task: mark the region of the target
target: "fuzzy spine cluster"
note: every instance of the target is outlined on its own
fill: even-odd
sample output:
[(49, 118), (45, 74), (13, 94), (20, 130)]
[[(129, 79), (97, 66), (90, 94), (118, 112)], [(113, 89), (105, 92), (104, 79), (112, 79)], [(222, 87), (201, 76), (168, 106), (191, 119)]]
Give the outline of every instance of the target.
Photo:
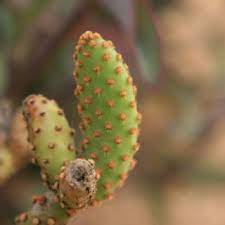
[(78, 100), (77, 110), (81, 118), (80, 128), (84, 137), (81, 146), (83, 152), (83, 156), (95, 160), (96, 166), (96, 170), (100, 176), (98, 183), (96, 198), (96, 203), (106, 198), (111, 199), (115, 189), (122, 184), (127, 177), (127, 173), (134, 167), (135, 163), (133, 157), (135, 153), (139, 148), (137, 141), (139, 130), (138, 125), (141, 119), (141, 114), (137, 112), (136, 97), (136, 88), (133, 83), (128, 67), (124, 62), (122, 56), (116, 51), (112, 42), (104, 40), (98, 33), (87, 31), (80, 38), (76, 47), (76, 51), (74, 56), (75, 66), (74, 78), (76, 82), (75, 94)]

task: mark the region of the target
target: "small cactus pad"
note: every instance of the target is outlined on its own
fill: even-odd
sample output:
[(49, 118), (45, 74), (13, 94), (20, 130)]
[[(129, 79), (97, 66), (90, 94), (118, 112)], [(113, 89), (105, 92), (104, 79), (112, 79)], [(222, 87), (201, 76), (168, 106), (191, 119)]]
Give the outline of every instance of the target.
[(66, 225), (68, 221), (69, 217), (68, 213), (63, 209), (59, 206), (57, 197), (51, 192), (49, 192), (42, 196), (37, 196), (33, 197), (33, 205), (30, 211), (23, 213), (20, 214), (15, 220), (16, 225), (46, 225)]
[(78, 209), (76, 210), (87, 208), (94, 200), (97, 187), (97, 183), (98, 177), (95, 170), (95, 164), (93, 160), (75, 159), (75, 160), (67, 162), (65, 166), (61, 170), (59, 177), (59, 186), (60, 192), (59, 196), (61, 200), (62, 205), (64, 201), (70, 209)]
[(142, 116), (137, 112), (136, 99), (136, 88), (133, 84), (132, 78), (129, 73), (128, 67), (124, 62), (121, 55), (116, 51), (112, 42), (104, 40), (98, 33), (93, 33), (87, 30), (80, 38), (76, 47), (76, 51), (74, 56), (75, 64), (74, 78), (76, 82), (75, 94), (78, 99), (78, 104), (77, 109), (81, 119), (80, 127), (84, 135), (81, 147), (84, 151), (82, 156), (86, 158), (92, 158), (96, 164), (96, 171), (100, 176), (96, 196), (96, 203), (106, 198), (111, 199), (114, 191), (117, 187), (121, 185), (126, 178), (128, 172), (135, 164), (133, 157), (139, 146), (137, 141), (139, 130), (138, 125)]
[(53, 100), (49, 100), (41, 95), (30, 95), (24, 102), (23, 106), (23, 110), (24, 116), (27, 122), (29, 137), (29, 141), (32, 143), (35, 156), (34, 162), (35, 160), (42, 169), (41, 175), (43, 180), (46, 184), (50, 185), (53, 190), (57, 188), (57, 183), (55, 181), (60, 172), (61, 167), (68, 161), (75, 159), (74, 135), (74, 131), (70, 128), (68, 123), (63, 112)]

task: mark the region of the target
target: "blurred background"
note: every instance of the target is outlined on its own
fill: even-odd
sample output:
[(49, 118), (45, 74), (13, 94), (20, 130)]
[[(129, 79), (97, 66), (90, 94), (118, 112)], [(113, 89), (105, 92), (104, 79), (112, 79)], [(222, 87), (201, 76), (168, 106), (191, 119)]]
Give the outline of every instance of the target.
[[(29, 164), (30, 148), (22, 134), (26, 131), (19, 112), (22, 100), (29, 94), (38, 93), (57, 100), (64, 109), (71, 123), (77, 128), (80, 123), (75, 111), (72, 75), (73, 66), (72, 59), (75, 43), (82, 32), (89, 30), (100, 32), (105, 38), (112, 40), (127, 62), (138, 88), (139, 108), (143, 115), (143, 119), (140, 138), (141, 148), (137, 155), (138, 165), (129, 178), (124, 188), (117, 192), (114, 200), (106, 202), (99, 208), (91, 209), (71, 220), (71, 225), (177, 225), (225, 225), (225, 204), (225, 23), (224, 18), (225, 0), (80, 0), (0, 0), (0, 7), (0, 205), (0, 224), (10, 225), (17, 213), (30, 207), (32, 195), (42, 193), (44, 189), (41, 184), (38, 168)], [(6, 162), (12, 160), (13, 170)], [(1, 168), (2, 164), (8, 170), (4, 171)], [(1, 180), (7, 174), (7, 179)]]

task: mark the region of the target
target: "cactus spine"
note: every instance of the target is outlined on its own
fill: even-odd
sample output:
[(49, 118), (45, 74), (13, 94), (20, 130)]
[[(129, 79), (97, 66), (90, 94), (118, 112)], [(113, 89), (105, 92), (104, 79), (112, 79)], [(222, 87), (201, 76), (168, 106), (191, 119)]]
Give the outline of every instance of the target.
[(81, 119), (81, 123), (80, 127), (83, 132), (84, 136), (81, 147), (84, 151), (84, 157), (93, 159), (96, 163), (96, 168), (101, 177), (98, 184), (96, 200), (100, 201), (106, 198), (111, 198), (115, 189), (123, 183), (127, 176), (128, 171), (136, 164), (133, 158), (134, 154), (138, 149), (137, 139), (139, 131), (138, 126), (140, 119), (140, 115), (137, 111), (135, 95), (136, 95), (136, 88), (129, 73), (128, 67), (124, 62), (121, 55), (116, 51), (114, 46), (111, 41), (104, 40), (99, 34), (88, 31), (81, 36), (76, 47), (75, 59), (76, 65), (74, 76), (77, 83), (75, 94), (79, 100), (78, 109)]

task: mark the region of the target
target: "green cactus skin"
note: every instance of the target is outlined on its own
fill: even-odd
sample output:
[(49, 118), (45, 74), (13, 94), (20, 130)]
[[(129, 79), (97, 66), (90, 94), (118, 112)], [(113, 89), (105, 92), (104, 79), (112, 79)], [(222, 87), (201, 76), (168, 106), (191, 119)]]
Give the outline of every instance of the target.
[(52, 192), (49, 192), (42, 196), (38, 196), (33, 198), (33, 205), (30, 211), (29, 211), (25, 213), (21, 213), (15, 220), (16, 225), (43, 225), (63, 225), (67, 224), (69, 217), (68, 212), (67, 214), (66, 210), (61, 208), (58, 203), (58, 199), (56, 197)]
[(57, 176), (59, 175), (61, 167), (68, 161), (75, 159), (74, 135), (74, 131), (70, 128), (68, 123), (65, 117), (63, 112), (53, 100), (49, 100), (41, 95), (30, 95), (24, 102), (23, 107), (23, 111), (25, 119), (26, 119), (29, 133), (29, 140), (33, 146), (35, 158), (36, 163), (40, 166), (42, 171), (41, 174), (43, 180), (52, 190), (57, 190)]
[(96, 197), (96, 204), (106, 198), (111, 199), (115, 189), (120, 186), (126, 178), (129, 170), (134, 167), (135, 163), (133, 157), (139, 146), (137, 141), (139, 130), (138, 125), (142, 116), (137, 112), (136, 99), (136, 88), (129, 73), (128, 67), (123, 61), (122, 57), (115, 49), (111, 41), (106, 41), (97, 33), (93, 33), (87, 30), (80, 38), (76, 47), (76, 51), (74, 55), (75, 65), (74, 78), (77, 84), (74, 92), (78, 99), (78, 112), (81, 118), (81, 122), (80, 127), (84, 136), (81, 146), (84, 152), (82, 156), (95, 160), (97, 173), (101, 176), (98, 182)]

